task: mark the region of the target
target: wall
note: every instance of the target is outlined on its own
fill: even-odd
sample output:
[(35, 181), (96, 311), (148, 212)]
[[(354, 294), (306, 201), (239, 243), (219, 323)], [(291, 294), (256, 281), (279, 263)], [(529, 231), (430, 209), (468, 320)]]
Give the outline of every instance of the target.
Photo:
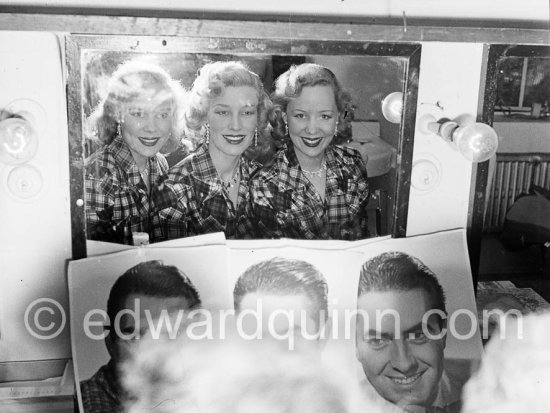
[[(31, 202), (23, 202), (8, 196), (2, 196), (7, 202), (2, 203), (2, 216), (10, 216), (0, 242), (1, 253), (6, 270), (3, 303), (3, 338), (0, 343), (4, 351), (3, 360), (64, 357), (69, 355), (66, 333), (54, 340), (40, 341), (29, 336), (22, 323), (25, 307), (36, 298), (43, 297), (53, 298), (66, 306), (64, 271), (65, 260), (70, 257), (70, 230), (68, 194), (67, 126), (60, 53), (56, 37), (48, 33), (18, 33), (2, 32), (2, 53), (12, 53), (12, 58), (2, 58), (2, 103), (21, 97), (32, 97), (47, 111), (48, 129), (40, 141), (40, 151), (36, 160), (44, 177), (44, 191)], [(408, 235), (434, 232), (454, 228), (465, 228), (468, 209), (472, 165), (437, 137), (422, 135), (417, 129), (415, 138), (414, 163), (431, 158), (439, 165), (440, 182), (429, 191), (412, 187), (410, 201)], [(427, 108), (431, 110), (437, 101), (444, 106), (446, 115), (452, 117), (465, 114), (476, 115), (482, 53), (482, 46), (477, 44), (424, 43), (422, 51), (418, 116)], [(4, 178), (9, 168), (2, 166), (1, 174)]]
[[(37, 185), (38, 193), (26, 199), (16, 195), (8, 188), (8, 177), (16, 167), (0, 163), (0, 262), (2, 286), (0, 290), (0, 361), (48, 359), (70, 357), (69, 336), (67, 327), (57, 338), (42, 340), (31, 336), (25, 326), (24, 317), (28, 305), (36, 299), (45, 298), (56, 300), (64, 308), (68, 307), (65, 278), (66, 260), (71, 257), (71, 244), (66, 106), (65, 100), (61, 51), (56, 36), (48, 33), (18, 32), (0, 32), (0, 110), (16, 99), (31, 99), (41, 107), (45, 116), (43, 131), (39, 135), (39, 143), (37, 155), (23, 166), (32, 166), (42, 176), (42, 183), (31, 178), (16, 179), (13, 184), (21, 185), (24, 193), (27, 185)], [(52, 309), (53, 314), (46, 309), (39, 313), (37, 321), (46, 329), (41, 333), (50, 334), (47, 327), (53, 320), (56, 324), (61, 318), (60, 309), (50, 303), (42, 303)], [(29, 318), (34, 325), (32, 313)]]
[(500, 140), (498, 153), (522, 153), (537, 152), (550, 153), (550, 121), (501, 121), (496, 116), (493, 126), (499, 136)]
[[(40, 103), (48, 119), (46, 131), (40, 136), (39, 153), (31, 162), (43, 175), (43, 188), (39, 195), (29, 201), (19, 200), (8, 193), (5, 181), (12, 168), (0, 163), (0, 266), (3, 285), (0, 294), (0, 361), (62, 358), (71, 356), (67, 328), (54, 340), (40, 340), (29, 335), (23, 323), (26, 306), (35, 299), (44, 297), (56, 300), (67, 309), (65, 265), (71, 254), (66, 104), (65, 100), (61, 50), (54, 34), (43, 32), (0, 32), (0, 109), (16, 98), (30, 98)], [(411, 191), (407, 236), (466, 227), (472, 175), (472, 166), (438, 137), (421, 133), (416, 122), (413, 179)], [(476, 117), (483, 63), (483, 44), (473, 37), (468, 43), (429, 41), (404, 38), (405, 41), (421, 41), (422, 49), (417, 116), (433, 111), (436, 115)], [(531, 0), (532, 8), (522, 4), (519, 11), (514, 0), (505, 2), (508, 6), (486, 8), (475, 1), (465, 1), (459, 11), (447, 0), (445, 8), (433, 7), (434, 1), (424, 0), (422, 9), (414, 9), (417, 16), (440, 16), (446, 13), (457, 17), (518, 19), (532, 22), (548, 21), (548, 1)], [(315, 12), (339, 15), (350, 13), (366, 15), (363, 2), (359, 0), (292, 3), (292, 7), (285, 8), (290, 2), (268, 3), (242, 1), (235, 1), (231, 11), (239, 10), (267, 12), (270, 7), (298, 14)], [(405, 8), (409, 16), (416, 14), (402, 1), (369, 3), (368, 15), (398, 17)], [(89, 5), (90, 1), (6, 2), (0, 0), (0, 4), (23, 5)], [(226, 2), (202, 1), (201, 10), (228, 7)], [(43, 326), (49, 325), (51, 314), (43, 312), (40, 319)], [(123, 6), (127, 1), (109, 1), (110, 7)], [(136, 1), (131, 7), (147, 7), (150, 2)], [(288, 33), (300, 32), (298, 28), (289, 24)], [(391, 41), (404, 34), (391, 31)], [(449, 32), (441, 28), (441, 37), (448, 38)], [(83, 26), (84, 33), (94, 29), (89, 26)], [(388, 40), (384, 35), (370, 40)], [(430, 30), (430, 36), (436, 36), (437, 30)], [(106, 3), (94, 2), (96, 8)], [(334, 34), (340, 38), (349, 34)], [(445, 110), (437, 109), (438, 102)], [(282, 38), (288, 34), (280, 30)]]
[[(547, 0), (463, 0), (459, 2), (455, 0), (368, 0), (305, 0), (298, 2), (291, 0), (280, 0), (276, 2), (265, 2), (245, 0), (234, 0), (230, 2), (223, 0), (205, 0), (198, 2), (175, 2), (171, 0), (155, 0), (154, 10), (181, 10), (193, 12), (224, 12), (233, 14), (244, 13), (255, 13), (284, 15), (349, 16), (355, 17), (366, 16), (377, 19), (384, 18), (395, 18), (401, 20), (404, 12), (407, 19), (421, 18), (426, 19), (447, 19), (451, 15), (453, 20), (483, 20), (499, 24), (507, 20), (524, 22), (531, 25), (537, 23), (548, 26), (550, 12)], [(77, 8), (87, 7), (105, 10), (118, 8), (151, 9), (151, 1), (147, 0), (33, 0), (1, 0), (0, 4), (13, 5)]]
[(478, 108), (483, 50), (483, 45), (474, 43), (446, 43), (430, 42), (422, 45), (417, 116), (413, 162), (412, 183), (409, 204), (407, 236), (444, 230), (454, 228), (465, 228), (467, 222), (472, 165), (449, 145), (436, 135), (422, 133), (419, 128), (419, 118), (426, 114), (431, 114), (437, 119), (444, 117), (452, 119), (459, 117), (475, 119)]

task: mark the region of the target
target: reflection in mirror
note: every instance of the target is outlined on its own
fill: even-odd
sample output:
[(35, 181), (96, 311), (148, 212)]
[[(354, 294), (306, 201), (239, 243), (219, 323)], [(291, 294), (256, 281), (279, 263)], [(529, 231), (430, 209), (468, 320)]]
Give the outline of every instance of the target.
[[(98, 218), (90, 207), (90, 185), (87, 179), (85, 186), (81, 176), (90, 174), (90, 167), (105, 147), (105, 141), (99, 140), (98, 123), (92, 122), (101, 108), (122, 64), (129, 61), (137, 61), (156, 66), (168, 77), (186, 89), (190, 89), (200, 68), (208, 62), (240, 60), (260, 77), (267, 93), (271, 94), (274, 81), (292, 65), (315, 63), (329, 68), (352, 97), (354, 118), (349, 129), (336, 138), (336, 144), (357, 149), (365, 161), (371, 195), (367, 209), (370, 236), (388, 235), (405, 236), (412, 147), (412, 135), (418, 74), (419, 45), (358, 44), (350, 42), (306, 42), (297, 49), (276, 41), (263, 41), (257, 53), (250, 53), (253, 48), (250, 41), (220, 41), (223, 39), (176, 39), (168, 49), (165, 41), (130, 37), (91, 37), (69, 36), (67, 43), (69, 75), (69, 106), (72, 200), (87, 199), (84, 217), (82, 208), (73, 207), (73, 256), (85, 256), (85, 241), (81, 235), (87, 233), (89, 239), (107, 240), (113, 242), (132, 243), (132, 232), (154, 231), (155, 224), (150, 222), (144, 227), (135, 217), (139, 212), (134, 209), (121, 225), (97, 228), (92, 225)], [(150, 103), (160, 89), (168, 93), (157, 104), (141, 105), (131, 117), (168, 116), (166, 134), (174, 138), (149, 142), (153, 152), (161, 153), (170, 167), (183, 159), (195, 148), (185, 136), (179, 104), (179, 92), (172, 88), (148, 84), (155, 93), (141, 96), (142, 101)], [(383, 116), (381, 103), (391, 92), (401, 92), (404, 96), (402, 122), (389, 121)], [(110, 133), (125, 135), (130, 124), (120, 119), (120, 113)], [(148, 171), (161, 175), (165, 170), (161, 166), (157, 169), (149, 164)], [(216, 42), (216, 53), (211, 53), (212, 42)], [(132, 84), (131, 79), (123, 79), (126, 87)], [(92, 175), (103, 173), (96, 168)], [(147, 86), (140, 80), (140, 87)], [(113, 210), (104, 213), (113, 215)], [(130, 202), (122, 199), (121, 204)], [(145, 193), (151, 188), (143, 188)]]
[[(492, 125), (499, 137), (499, 147), (495, 158), (478, 165), (471, 227), (468, 241), (474, 284), (479, 276), (502, 275), (513, 272), (523, 272), (533, 274), (544, 272), (543, 265), (544, 259), (536, 245), (542, 240), (536, 238), (550, 229), (544, 228), (543, 215), (536, 212), (537, 203), (547, 204), (550, 188), (550, 142), (548, 138), (550, 90), (550, 50), (548, 46), (494, 44), (489, 46), (484, 101), (481, 121)], [(521, 221), (516, 220), (518, 208), (531, 203)], [(528, 265), (524, 258), (517, 262), (518, 254), (529, 256)], [(500, 261), (492, 259), (496, 254), (506, 259)], [(529, 248), (533, 249), (534, 257), (529, 255)]]
[(550, 57), (525, 57), (513, 56), (501, 59), (498, 66), (497, 79), (497, 97), (494, 111), (510, 117), (527, 118), (532, 120), (541, 119), (547, 119), (550, 115)]

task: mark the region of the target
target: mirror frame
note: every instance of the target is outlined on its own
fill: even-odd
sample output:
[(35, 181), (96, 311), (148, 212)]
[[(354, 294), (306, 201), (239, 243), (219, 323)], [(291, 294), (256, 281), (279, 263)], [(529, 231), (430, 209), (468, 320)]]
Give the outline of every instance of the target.
[[(500, 60), (507, 57), (550, 57), (550, 46), (532, 45), (489, 44), (486, 51), (487, 59), (485, 75), (485, 83), (482, 108), (481, 109), (480, 121), (492, 126), (494, 121), (494, 113), (497, 97), (497, 73)], [(468, 246), (474, 289), (477, 293), (477, 287), (484, 222), (485, 212), (485, 204), (487, 200), (486, 190), (489, 183), (489, 160), (477, 165), (474, 187), (471, 197), (471, 221), (468, 230)]]
[(411, 176), (420, 64), (421, 43), (395, 43), (306, 39), (268, 39), (207, 37), (111, 35), (67, 35), (65, 40), (68, 75), (67, 88), (67, 108), (69, 132), (70, 191), (71, 203), (72, 253), (73, 259), (86, 258), (86, 227), (84, 197), (84, 172), (81, 166), (84, 159), (84, 144), (82, 136), (82, 87), (81, 56), (83, 51), (90, 50), (169, 53), (211, 53), (301, 55), (323, 55), (400, 57), (404, 59), (404, 101), (402, 121), (399, 127), (399, 140), (397, 150), (398, 170), (396, 171), (393, 209), (391, 213), (391, 227), (389, 232), (392, 237), (406, 237), (406, 232)]

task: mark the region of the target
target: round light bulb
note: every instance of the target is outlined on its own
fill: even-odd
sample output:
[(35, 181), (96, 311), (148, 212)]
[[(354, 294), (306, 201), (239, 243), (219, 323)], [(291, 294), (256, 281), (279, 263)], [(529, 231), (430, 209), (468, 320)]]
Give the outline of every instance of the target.
[(472, 162), (483, 162), (495, 155), (498, 148), (498, 136), (494, 129), (488, 125), (483, 123), (475, 123), (459, 127), (452, 133), (452, 139), (456, 146), (463, 156)]
[(34, 129), (28, 120), (20, 118), (9, 118), (0, 122), (0, 161), (10, 165), (15, 165), (27, 162), (35, 156), (38, 148), (38, 140)]
[(402, 115), (403, 109), (403, 92), (392, 92), (385, 97), (382, 101), (381, 106), (382, 113), (385, 119), (392, 123), (400, 123)]

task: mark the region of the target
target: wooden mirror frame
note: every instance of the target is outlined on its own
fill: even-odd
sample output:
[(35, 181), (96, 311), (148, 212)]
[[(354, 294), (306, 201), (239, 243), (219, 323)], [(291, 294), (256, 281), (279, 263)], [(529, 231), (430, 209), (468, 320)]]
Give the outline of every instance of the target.
[(68, 72), (67, 96), (69, 133), (70, 185), (71, 201), (72, 253), (73, 259), (86, 258), (86, 226), (84, 198), (84, 174), (81, 166), (84, 160), (84, 150), (82, 132), (82, 87), (81, 56), (84, 51), (90, 50), (175, 53), (208, 53), (302, 55), (363, 56), (398, 57), (404, 59), (404, 103), (402, 121), (399, 127), (399, 139), (396, 157), (398, 161), (395, 176), (395, 187), (389, 232), (392, 237), (404, 237), (406, 233), (411, 176), (420, 61), (421, 45), (416, 43), (394, 43), (351, 41), (338, 41), (311, 39), (301, 39), (297, 40), (206, 37), (179, 37), (116, 35), (88, 36), (84, 35), (67, 35), (65, 43)]

